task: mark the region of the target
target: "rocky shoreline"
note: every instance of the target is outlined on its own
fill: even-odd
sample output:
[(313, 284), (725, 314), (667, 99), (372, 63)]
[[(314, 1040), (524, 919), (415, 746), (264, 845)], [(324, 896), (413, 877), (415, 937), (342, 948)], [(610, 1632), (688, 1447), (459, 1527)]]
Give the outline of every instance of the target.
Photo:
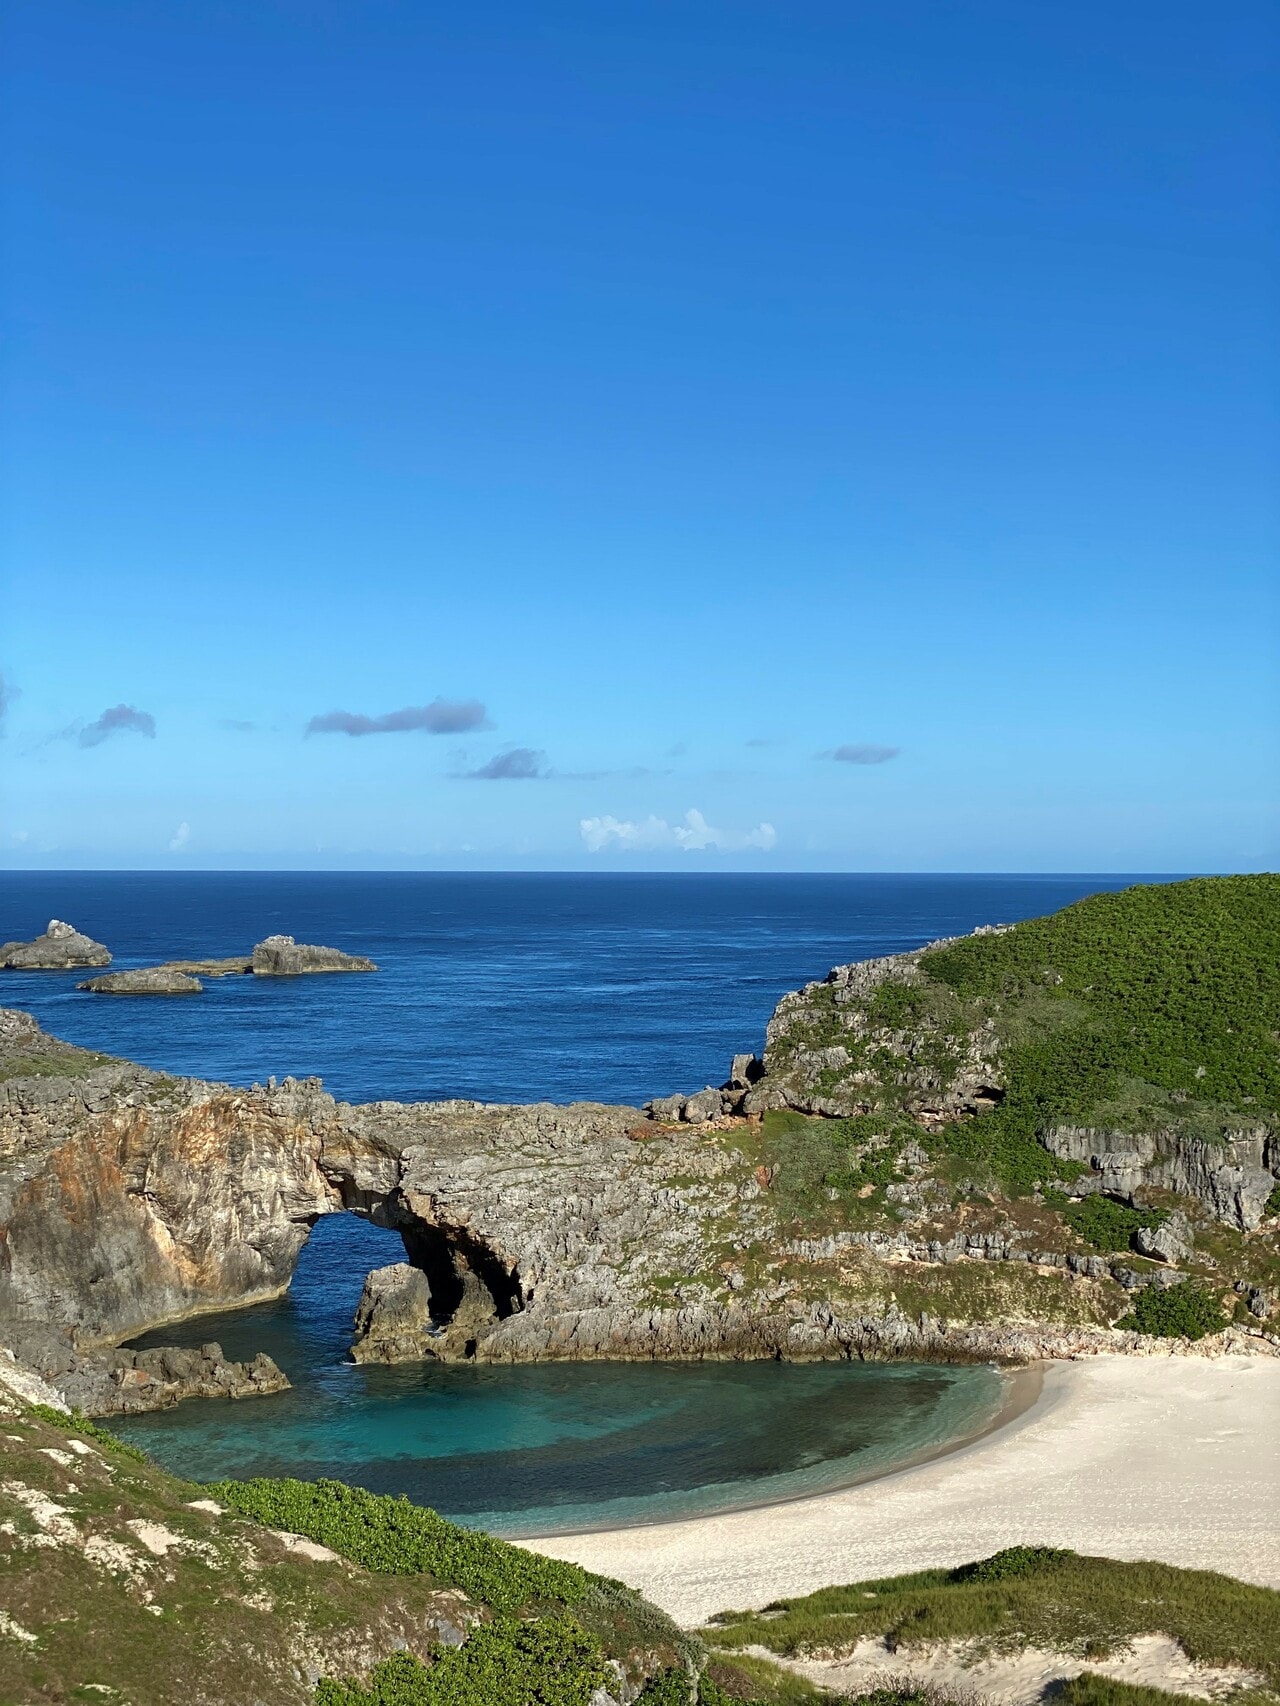
[[(901, 1020), (923, 979), (925, 949), (837, 969), (778, 1002), (762, 1057), (735, 1055), (725, 1084), (630, 1105), (336, 1102), (315, 1078), (241, 1089), (149, 1071), (60, 1043), (19, 1010), (0, 1010), (0, 1318), (16, 1337), (36, 1323), (71, 1333), (78, 1364), (55, 1377), (157, 1397), (193, 1381), (215, 1391), (270, 1391), (278, 1370), (121, 1363), (111, 1347), (166, 1322), (275, 1297), (289, 1284), (300, 1249), (321, 1215), (349, 1211), (401, 1234), (407, 1260), (369, 1275), (354, 1326), (353, 1357), (365, 1361), (744, 1358), (913, 1358), (1010, 1363), (1152, 1349), (1147, 1303), (1179, 1288), (1211, 1314), (1194, 1354), (1275, 1353), (1280, 1290), (1276, 1240), (1280, 1138), (1267, 1121), (1206, 1137), (1203, 1120), (1133, 1133), (1051, 1123), (1037, 1140), (1047, 1184), (1004, 1194), (983, 1169), (957, 1174), (952, 1134), (999, 1105), (1007, 1084), (998, 1031), (978, 1008), (963, 1025)], [(348, 957), (279, 938), (257, 945), (250, 967), (257, 975), (351, 969)]]

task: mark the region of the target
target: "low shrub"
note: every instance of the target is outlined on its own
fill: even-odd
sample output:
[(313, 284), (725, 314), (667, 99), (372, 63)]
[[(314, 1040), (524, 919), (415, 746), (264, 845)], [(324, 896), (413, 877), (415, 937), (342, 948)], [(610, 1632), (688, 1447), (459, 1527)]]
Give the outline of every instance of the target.
[(316, 1706), (588, 1706), (593, 1693), (610, 1681), (598, 1645), (568, 1617), (545, 1618), (524, 1622), (503, 1616), (476, 1627), (461, 1648), (437, 1648), (429, 1665), (401, 1651), (375, 1667), (368, 1684), (323, 1678), (316, 1688)]
[(517, 1611), (532, 1603), (577, 1604), (588, 1593), (589, 1575), (576, 1565), (545, 1558), (482, 1533), (466, 1530), (401, 1496), (378, 1495), (334, 1480), (257, 1479), (211, 1483), (209, 1494), (266, 1526), (301, 1534), (371, 1571), (396, 1575), (425, 1573), (500, 1611)]
[(1071, 1202), (1063, 1210), (1064, 1220), (1090, 1245), (1099, 1251), (1114, 1252), (1130, 1249), (1134, 1236), (1139, 1230), (1156, 1228), (1169, 1217), (1164, 1211), (1136, 1209), (1099, 1194), (1093, 1194), (1078, 1202)]
[(1194, 1340), (1222, 1330), (1226, 1323), (1218, 1298), (1204, 1286), (1188, 1281), (1168, 1288), (1146, 1287), (1137, 1294), (1132, 1311), (1116, 1324), (1122, 1328), (1160, 1337), (1179, 1337)]
[(1021, 1545), (1004, 1549), (987, 1558), (960, 1566), (951, 1572), (950, 1579), (954, 1582), (997, 1582), (1039, 1575), (1047, 1568), (1076, 1556), (1071, 1550), (1031, 1545)]

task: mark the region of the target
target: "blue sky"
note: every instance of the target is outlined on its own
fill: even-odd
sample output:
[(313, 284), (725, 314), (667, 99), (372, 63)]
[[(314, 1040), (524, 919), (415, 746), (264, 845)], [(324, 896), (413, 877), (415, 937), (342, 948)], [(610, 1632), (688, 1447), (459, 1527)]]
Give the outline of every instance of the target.
[(7, 683), (0, 858), (10, 866), (339, 866), (1168, 871), (1262, 868), (1277, 859), (1277, 14), (1271, 4), (723, 0), (431, 4), (424, 0), (19, 0), (4, 7), (6, 342), (0, 662)]

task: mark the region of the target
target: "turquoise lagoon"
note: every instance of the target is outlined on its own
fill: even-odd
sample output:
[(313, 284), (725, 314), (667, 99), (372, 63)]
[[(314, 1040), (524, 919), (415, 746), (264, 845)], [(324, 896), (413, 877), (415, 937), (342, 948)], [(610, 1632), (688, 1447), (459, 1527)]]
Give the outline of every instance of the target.
[(351, 1318), (365, 1271), (404, 1255), (398, 1238), (342, 1214), (318, 1223), (289, 1294), (273, 1303), (158, 1330), (136, 1344), (220, 1342), (230, 1357), (268, 1351), (294, 1382), (291, 1392), (239, 1402), (198, 1401), (119, 1425), (118, 1431), (187, 1479), (266, 1475), (340, 1478), (380, 1492), (402, 1493), (461, 1522), (513, 1535), (666, 1520), (813, 1494), (876, 1475), (981, 1431), (997, 1414), (1004, 1394), (1003, 1380), (992, 1367), (839, 1363), (609, 1363), (484, 1366), (363, 1367), (346, 1360)]

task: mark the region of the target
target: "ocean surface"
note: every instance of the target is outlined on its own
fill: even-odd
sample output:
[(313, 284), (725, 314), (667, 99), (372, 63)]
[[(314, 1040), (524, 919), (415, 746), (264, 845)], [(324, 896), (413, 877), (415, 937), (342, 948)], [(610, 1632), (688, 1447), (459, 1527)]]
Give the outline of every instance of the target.
[[(761, 1048), (765, 1023), (780, 994), (848, 960), (902, 951), (938, 937), (1045, 913), (1089, 893), (1146, 879), (1136, 876), (513, 875), (174, 873), (9, 873), (0, 878), (0, 940), (31, 937), (59, 916), (109, 945), (115, 969), (171, 958), (239, 954), (273, 931), (374, 957), (377, 975), (209, 979), (201, 997), (112, 999), (76, 991), (81, 973), (0, 973), (0, 1002), (30, 1010), (57, 1036), (162, 1069), (240, 1084), (314, 1073), (341, 1099), (628, 1100), (723, 1082), (732, 1053)], [(512, 1533), (658, 1519), (813, 1492), (863, 1477), (981, 1429), (999, 1407), (1002, 1384), (992, 1369), (827, 1364), (573, 1365), (521, 1368), (359, 1368), (345, 1360), (355, 1302), (368, 1269), (404, 1257), (398, 1237), (341, 1214), (317, 1224), (288, 1295), (274, 1303), (164, 1328), (140, 1343), (221, 1343), (230, 1356), (269, 1351), (295, 1382), (292, 1392), (239, 1404), (191, 1403), (121, 1429), (185, 1475), (330, 1474), (382, 1491), (402, 1491), (461, 1520)]]

